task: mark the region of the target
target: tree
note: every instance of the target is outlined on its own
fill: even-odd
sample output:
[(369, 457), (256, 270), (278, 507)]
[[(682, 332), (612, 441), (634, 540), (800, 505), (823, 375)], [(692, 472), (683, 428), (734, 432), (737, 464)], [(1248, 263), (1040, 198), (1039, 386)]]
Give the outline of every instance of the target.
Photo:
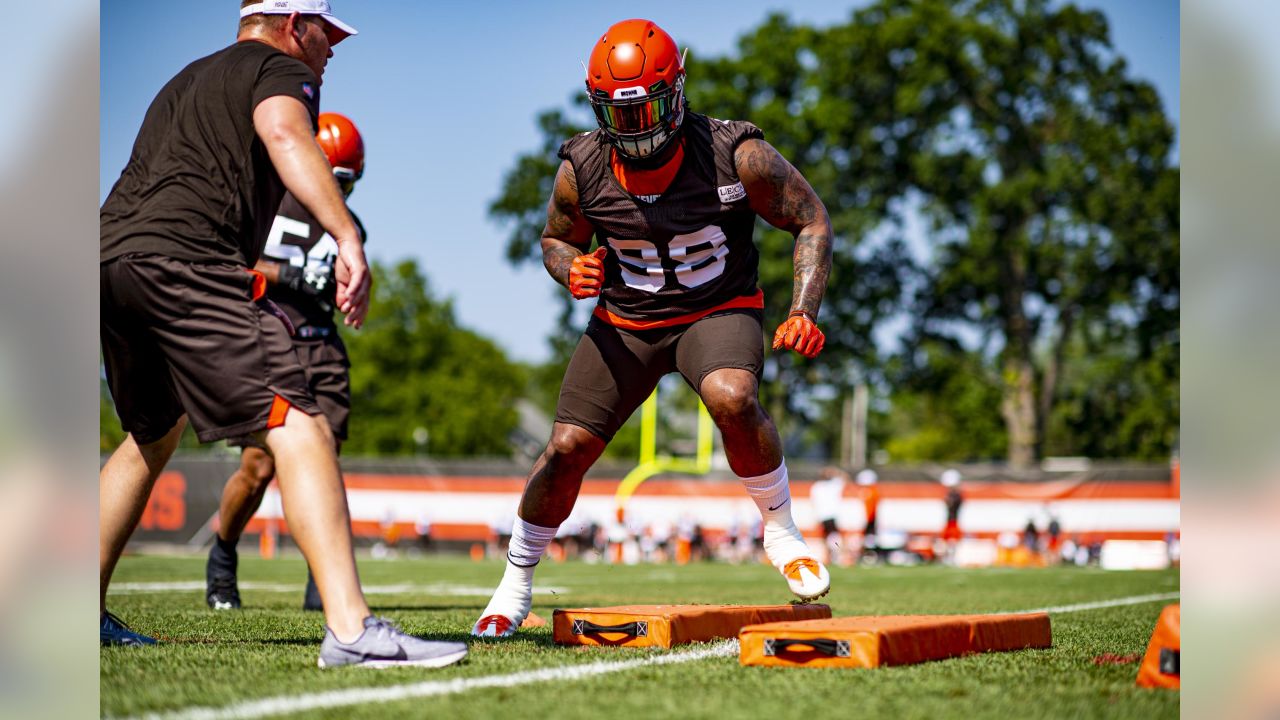
[[(1066, 5), (1053, 10), (1045, 0), (983, 0), (968, 3), (885, 1), (857, 14), (853, 25), (828, 33), (817, 51), (824, 78), (857, 78), (853, 83), (832, 82), (818, 89), (824, 99), (847, 99), (855, 108), (871, 108), (873, 119), (861, 134), (880, 146), (875, 157), (898, 160), (891, 172), (911, 186), (908, 194), (927, 216), (936, 256), (914, 295), (917, 337), (960, 339), (967, 332), (988, 335), (998, 363), (1010, 463), (1024, 468), (1042, 454), (1061, 387), (1066, 348), (1081, 332), (1106, 335), (1114, 347), (1128, 348), (1128, 363), (1166, 360), (1159, 374), (1176, 385), (1176, 354), (1178, 293), (1178, 170), (1169, 163), (1174, 135), (1151, 85), (1128, 77), (1126, 63), (1111, 50), (1105, 16)], [(1177, 426), (1177, 403), (1164, 408), (1166, 427)], [(1131, 446), (1112, 450), (1127, 455), (1137, 450)]]
[(508, 437), (518, 423), (514, 403), (521, 396), (525, 381), (524, 375), (493, 342), (457, 325), (450, 302), (432, 299), (426, 280), (412, 260), (389, 267), (374, 263), (374, 296), (367, 321), (361, 330), (344, 334), (351, 360), (352, 409), (350, 435), (343, 452), (374, 454), (410, 454), (422, 451), (436, 456), (509, 455)]

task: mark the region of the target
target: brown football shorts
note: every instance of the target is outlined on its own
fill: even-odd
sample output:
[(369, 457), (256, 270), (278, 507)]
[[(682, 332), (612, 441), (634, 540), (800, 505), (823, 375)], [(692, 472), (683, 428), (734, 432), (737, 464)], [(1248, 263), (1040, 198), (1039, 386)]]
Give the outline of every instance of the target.
[(153, 254), (125, 255), (100, 266), (100, 321), (102, 349), (108, 385), (123, 427), (141, 445), (161, 439), (185, 412), (202, 443), (255, 433), (281, 421), (288, 405), (313, 416), (320, 411), (309, 393), (306, 376), (284, 323), (254, 302), (253, 276), (242, 266), (231, 263), (191, 263)]
[[(345, 345), (335, 329), (329, 336), (322, 338), (294, 338), (294, 349), (306, 375), (307, 385), (312, 397), (327, 421), (335, 438), (340, 441), (347, 439), (351, 402), (349, 372), (350, 365)], [(261, 443), (248, 436), (228, 439), (228, 445), (262, 447)]]
[(579, 426), (608, 441), (652, 392), (661, 378), (670, 372), (679, 372), (697, 393), (704, 379), (713, 371), (728, 368), (744, 369), (760, 377), (763, 367), (762, 312), (754, 309), (735, 309), (707, 316), (687, 325), (647, 330), (627, 330), (613, 326), (593, 316), (567, 367), (561, 388), (555, 421)]

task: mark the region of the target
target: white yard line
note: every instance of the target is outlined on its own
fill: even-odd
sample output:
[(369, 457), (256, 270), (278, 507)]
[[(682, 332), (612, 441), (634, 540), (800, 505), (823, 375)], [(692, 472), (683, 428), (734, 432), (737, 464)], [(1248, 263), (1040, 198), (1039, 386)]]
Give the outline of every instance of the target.
[(462, 678), (446, 681), (429, 681), (389, 687), (344, 689), (306, 695), (282, 696), (216, 708), (191, 708), (171, 713), (141, 716), (140, 720), (245, 720), (306, 711), (403, 700), (407, 699), (454, 694), (481, 688), (508, 687), (551, 681), (566, 682), (650, 666), (691, 662), (708, 658), (732, 656), (738, 653), (737, 640), (728, 640), (695, 650), (657, 655), (622, 661), (607, 661), (472, 678)]
[(1041, 612), (1059, 614), (1147, 603), (1175, 599), (1179, 597), (1180, 592), (1167, 592), (1164, 593), (1136, 596), (1100, 601), (1025, 610), (1015, 610), (989, 614), (1037, 613)]
[[(440, 681), (428, 681), (388, 687), (356, 688), (301, 695), (283, 696), (239, 703), (221, 707), (195, 707), (172, 712), (141, 716), (134, 720), (246, 720), (313, 710), (398, 701), (407, 699), (455, 694), (481, 688), (510, 687), (550, 681), (566, 682), (656, 665), (676, 664), (736, 655), (738, 651), (738, 640), (727, 640), (694, 650), (649, 656), (630, 660), (606, 661), (505, 674)], [(1067, 605), (1010, 611), (990, 614), (1032, 613), (1041, 612), (1059, 614), (1177, 599), (1178, 591)]]
[[(489, 597), (493, 591), (493, 586), (476, 586), (445, 583), (423, 584), (403, 583), (388, 585), (366, 585), (362, 588), (365, 594), (400, 594), (419, 593), (436, 595)], [(176, 581), (172, 582), (134, 582), (114, 583), (109, 589), (109, 595), (193, 591), (203, 592), (206, 588), (205, 581)], [(303, 584), (292, 584), (240, 582), (238, 587), (242, 590), (273, 592), (303, 592)], [(561, 595), (569, 592), (568, 588), (557, 586), (534, 586), (533, 591), (534, 595), (543, 594)]]

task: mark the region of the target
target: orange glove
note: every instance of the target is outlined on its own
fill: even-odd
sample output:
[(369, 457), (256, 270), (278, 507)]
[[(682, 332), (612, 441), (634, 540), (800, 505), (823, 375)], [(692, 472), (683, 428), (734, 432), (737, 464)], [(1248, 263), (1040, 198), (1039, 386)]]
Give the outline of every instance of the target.
[(572, 295), (575, 299), (583, 299), (599, 295), (603, 283), (604, 275), (603, 260), (608, 251), (607, 247), (602, 246), (592, 253), (581, 255), (573, 259), (569, 274), (569, 288)]
[(825, 336), (808, 316), (801, 311), (794, 311), (776, 330), (772, 345), (772, 349), (793, 349), (804, 357), (812, 359), (820, 353), (825, 343)]

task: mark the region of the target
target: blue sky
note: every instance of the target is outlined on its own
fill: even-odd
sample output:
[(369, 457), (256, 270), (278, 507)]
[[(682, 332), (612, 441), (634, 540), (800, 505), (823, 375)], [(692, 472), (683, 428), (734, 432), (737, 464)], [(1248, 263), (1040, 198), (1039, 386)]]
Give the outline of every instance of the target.
[[(819, 25), (843, 21), (858, 3), (829, 0), (737, 0), (731, 4), (706, 2), (619, 5), (581, 2), (421, 2), (417, 0), (334, 0), (335, 14), (359, 29), (361, 34), (339, 45), (325, 75), (322, 109), (346, 113), (361, 128), (367, 147), (367, 171), (350, 202), (370, 231), (369, 256), (384, 262), (416, 257), (437, 295), (452, 298), (461, 323), (495, 340), (515, 359), (534, 361), (547, 357), (546, 339), (556, 319), (559, 288), (540, 267), (512, 268), (505, 259), (506, 230), (488, 219), (486, 211), (515, 157), (538, 146), (534, 116), (546, 108), (565, 105), (581, 88), (581, 62), (594, 39), (613, 22), (628, 16), (650, 16), (690, 49), (689, 73), (697, 73), (697, 58), (730, 52), (737, 37), (775, 10), (785, 10), (794, 20)], [(147, 106), (163, 84), (189, 62), (234, 41), (237, 2), (217, 1), (106, 0), (101, 5), (100, 199), (104, 198), (123, 167)], [(1178, 120), (1179, 10), (1176, 0), (1114, 0), (1079, 4), (1103, 9), (1111, 21), (1114, 45), (1129, 61), (1133, 74), (1154, 82), (1172, 119)]]

